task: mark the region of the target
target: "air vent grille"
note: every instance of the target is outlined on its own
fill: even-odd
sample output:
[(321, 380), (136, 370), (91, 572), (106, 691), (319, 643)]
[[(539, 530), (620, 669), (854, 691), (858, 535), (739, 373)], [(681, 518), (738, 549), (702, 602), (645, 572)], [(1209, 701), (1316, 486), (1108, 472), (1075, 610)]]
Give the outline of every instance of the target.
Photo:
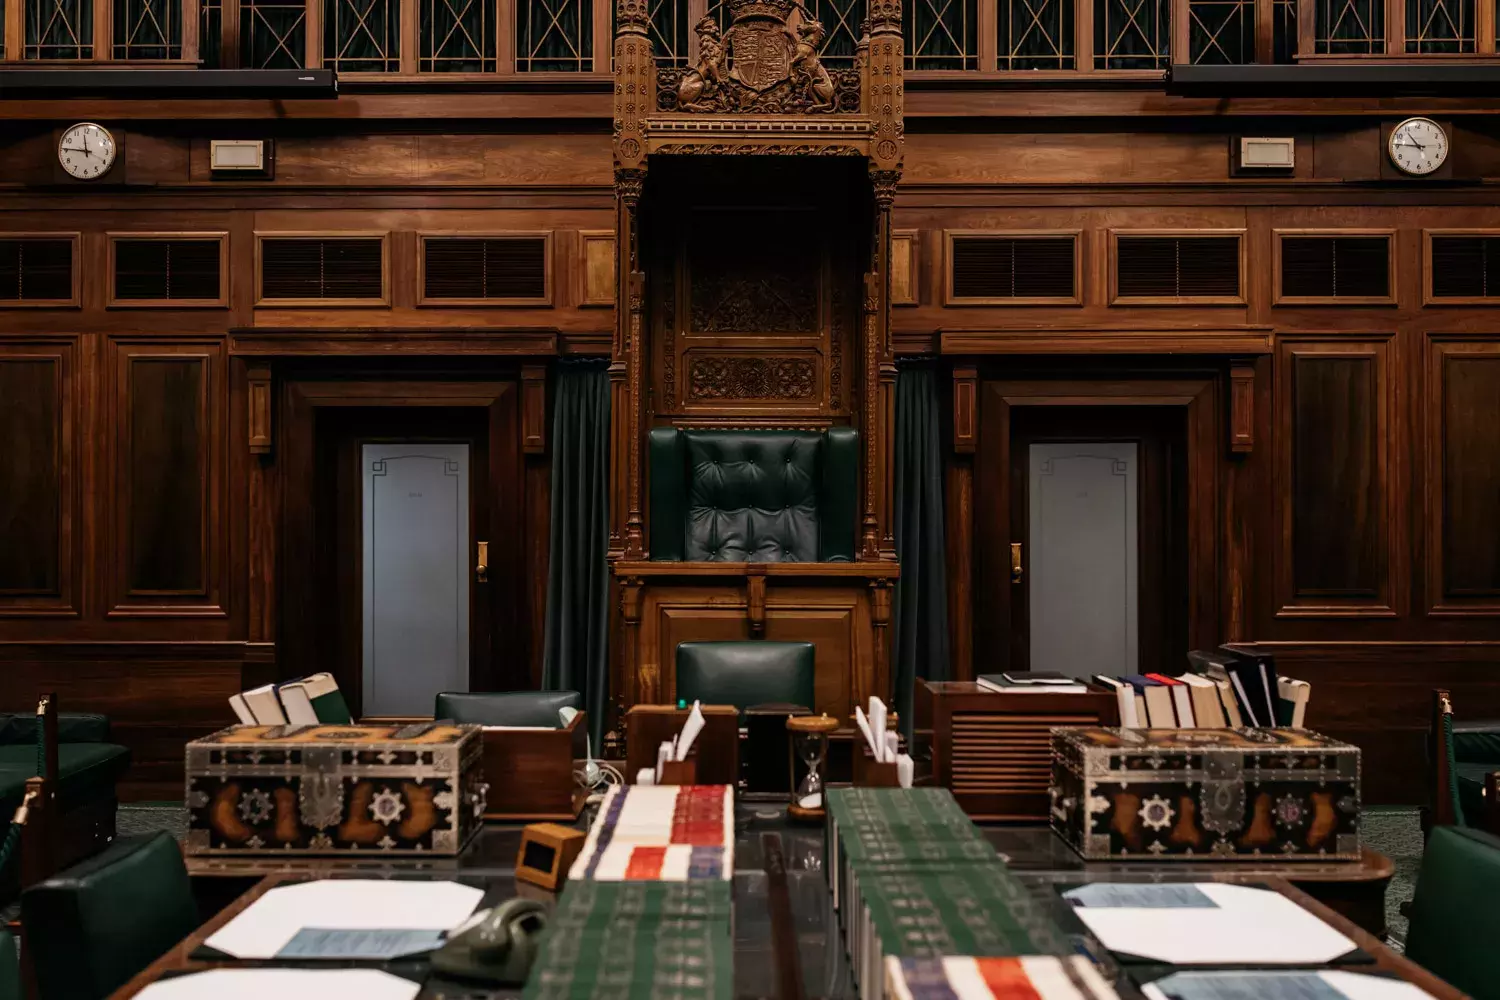
[(221, 241), (217, 239), (137, 239), (121, 238), (114, 242), (114, 298), (125, 301), (159, 300), (164, 301), (218, 301), (221, 297)]
[(74, 241), (69, 238), (0, 238), (0, 302), (70, 302), (74, 299), (73, 287)]
[(381, 301), (384, 297), (383, 239), (379, 238), (304, 238), (272, 237), (261, 241), (261, 300), (290, 300)]
[(1240, 298), (1240, 239), (1237, 235), (1221, 236), (1121, 236), (1116, 241), (1117, 297), (1123, 299)]
[(1386, 299), (1390, 293), (1390, 237), (1380, 236), (1283, 236), (1281, 246), (1281, 295), (1286, 298), (1343, 298)]
[(547, 239), (543, 236), (481, 238), (463, 237), (425, 238), (424, 243), (424, 298), (434, 300), (522, 300), (543, 301), (547, 296)]
[(952, 241), (952, 286), (954, 299), (1073, 299), (1076, 295), (1075, 237), (1065, 235), (1040, 237), (982, 236), (954, 237)]
[(1500, 236), (1434, 235), (1431, 239), (1431, 291), (1433, 298), (1500, 298)]
[[(957, 795), (964, 793), (1003, 794), (1032, 794), (1045, 798), (1050, 784), (1052, 764), (1050, 734), (1054, 726), (1089, 726), (1098, 724), (1098, 714), (1004, 715), (985, 713), (955, 713), (952, 718), (952, 791)], [(1045, 814), (1044, 804), (1037, 813)]]

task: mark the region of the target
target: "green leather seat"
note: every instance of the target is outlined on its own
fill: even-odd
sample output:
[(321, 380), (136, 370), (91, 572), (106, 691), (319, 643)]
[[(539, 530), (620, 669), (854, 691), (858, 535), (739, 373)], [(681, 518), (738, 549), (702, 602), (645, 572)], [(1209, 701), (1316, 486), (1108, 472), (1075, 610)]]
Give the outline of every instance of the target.
[(651, 558), (656, 561), (794, 562), (847, 561), (854, 559), (857, 497), (858, 434), (841, 426), (823, 432), (700, 430), (659, 427), (649, 432)]
[(1495, 765), (1490, 770), (1500, 770), (1500, 720), (1477, 720), (1461, 721), (1455, 718), (1453, 722), (1453, 745), (1455, 758), (1458, 762)]
[(1428, 838), (1410, 911), (1410, 927), (1404, 955), (1478, 1000), (1500, 999), (1500, 975), (1496, 974), (1495, 947), (1500, 938), (1500, 839), (1484, 831), (1461, 827), (1435, 827)]
[(0, 926), (0, 1000), (22, 1000), (23, 995), (20, 968), (15, 940), (8, 931)]
[(184, 938), (198, 925), (197, 912), (181, 850), (172, 835), (162, 832), (146, 836), (121, 838), (99, 853), (22, 893), (22, 920), (42, 1000), (92, 1000), (104, 998)]
[(748, 641), (684, 642), (678, 645), (676, 653), (676, 697), (690, 703), (695, 700), (708, 704), (735, 705), (742, 711), (747, 707), (763, 704), (790, 704), (812, 709), (814, 705), (815, 647), (809, 642)]
[(581, 693), (574, 691), (524, 691), (520, 692), (448, 692), (437, 694), (435, 704), (435, 718), (480, 725), (560, 728), (559, 710), (566, 707), (583, 710)]
[[(114, 797), (116, 784), (131, 762), (128, 748), (109, 742), (109, 725), (106, 716), (88, 713), (60, 713), (58, 719), (59, 743), (59, 801), (64, 812), (92, 800)], [(37, 775), (36, 744), (36, 718), (34, 713), (0, 714), (0, 823), (8, 822), (23, 797), (26, 780)]]

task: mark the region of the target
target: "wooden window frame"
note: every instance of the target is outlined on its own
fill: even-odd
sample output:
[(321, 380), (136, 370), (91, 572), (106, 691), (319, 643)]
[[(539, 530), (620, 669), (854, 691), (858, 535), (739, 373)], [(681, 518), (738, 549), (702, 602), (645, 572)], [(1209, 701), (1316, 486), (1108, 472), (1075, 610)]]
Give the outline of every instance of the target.
[[(1185, 229), (1179, 228), (1161, 229), (1109, 228), (1108, 233), (1107, 262), (1108, 288), (1107, 305), (1112, 306), (1192, 306), (1207, 305), (1246, 306), (1247, 262), (1246, 228)], [(1118, 289), (1118, 241), (1121, 236), (1128, 237), (1182, 239), (1234, 237), (1237, 241), (1237, 278), (1238, 294), (1233, 296), (1122, 296)]]
[(1491, 306), (1500, 301), (1500, 292), (1490, 296), (1472, 296), (1438, 297), (1434, 295), (1432, 278), (1433, 264), (1433, 237), (1452, 236), (1500, 239), (1500, 229), (1470, 228), (1435, 228), (1422, 230), (1422, 306), (1427, 307), (1437, 307), (1479, 305)]
[(0, 309), (22, 309), (43, 308), (52, 309), (81, 308), (81, 261), (80, 257), (82, 246), (81, 233), (76, 231), (66, 232), (48, 232), (27, 231), (23, 232), (0, 232), (0, 240), (48, 239), (53, 240), (68, 239), (72, 244), (71, 297), (67, 299), (0, 300)]
[(1298, 6), (1297, 18), (1298, 38), (1296, 62), (1303, 62), (1410, 59), (1439, 61), (1471, 58), (1496, 54), (1496, 5), (1493, 0), (1475, 0), (1475, 51), (1468, 53), (1406, 53), (1405, 4), (1410, 0), (1384, 0), (1385, 30), (1384, 51), (1375, 53), (1316, 53), (1316, 0), (1295, 0)]
[[(1084, 297), (1084, 276), (1083, 259), (1086, 252), (1082, 229), (944, 229), (943, 234), (943, 306), (1082, 306)], [(963, 239), (972, 237), (1006, 238), (1019, 240), (1070, 237), (1073, 242), (1073, 276), (1074, 294), (1070, 296), (979, 297), (960, 297), (955, 295), (953, 277), (954, 249), (955, 238)]]
[[(427, 308), (456, 307), (505, 308), (528, 307), (549, 307), (553, 305), (555, 288), (554, 230), (496, 230), (476, 231), (423, 230), (417, 232), (416, 246), (417, 250), (416, 269), (417, 282), (416, 306)], [(426, 244), (429, 239), (450, 239), (454, 238), (480, 240), (514, 238), (542, 238), (544, 242), (544, 293), (543, 297), (521, 298), (427, 298), (425, 289), (426, 267)]]
[[(253, 232), (255, 240), (254, 307), (259, 308), (281, 308), (285, 307), (306, 308), (337, 307), (342, 308), (389, 308), (391, 304), (391, 231), (257, 231)], [(382, 292), (380, 298), (303, 299), (291, 298), (267, 298), (263, 296), (263, 244), (268, 239), (328, 240), (339, 239), (377, 239), (381, 240)]]
[(94, 28), (91, 44), (93, 53), (91, 58), (83, 60), (25, 60), (24, 55), (25, 4), (34, 0), (12, 0), (5, 8), (5, 39), (3, 57), (6, 62), (34, 65), (64, 65), (84, 63), (109, 63), (122, 66), (176, 66), (198, 63), (200, 48), (200, 0), (180, 0), (182, 7), (181, 55), (178, 59), (156, 60), (113, 59), (113, 0), (92, 0)]
[[(1397, 304), (1398, 273), (1397, 230), (1393, 228), (1356, 228), (1350, 229), (1328, 228), (1279, 228), (1272, 230), (1272, 256), (1273, 306), (1393, 306)], [(1388, 258), (1388, 292), (1386, 296), (1287, 296), (1282, 293), (1282, 245), (1285, 237), (1328, 237), (1332, 238), (1384, 236), (1387, 240)]]
[[(109, 231), (105, 234), (108, 248), (107, 261), (107, 308), (227, 308), (229, 270), (228, 231), (175, 232), (153, 231), (134, 232), (128, 231)], [(138, 240), (164, 242), (183, 240), (205, 241), (216, 240), (219, 244), (219, 293), (214, 299), (120, 299), (117, 294), (117, 243), (122, 240)]]

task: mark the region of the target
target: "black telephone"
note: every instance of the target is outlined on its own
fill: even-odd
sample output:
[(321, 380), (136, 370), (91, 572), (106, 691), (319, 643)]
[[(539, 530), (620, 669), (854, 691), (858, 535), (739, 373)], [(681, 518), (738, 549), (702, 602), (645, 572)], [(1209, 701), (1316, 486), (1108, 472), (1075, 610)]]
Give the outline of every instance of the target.
[(444, 946), (433, 954), (431, 961), (433, 971), (442, 976), (497, 985), (524, 986), (537, 951), (540, 933), (546, 927), (546, 908), (540, 901), (515, 898), (507, 901), (478, 917), (450, 938)]

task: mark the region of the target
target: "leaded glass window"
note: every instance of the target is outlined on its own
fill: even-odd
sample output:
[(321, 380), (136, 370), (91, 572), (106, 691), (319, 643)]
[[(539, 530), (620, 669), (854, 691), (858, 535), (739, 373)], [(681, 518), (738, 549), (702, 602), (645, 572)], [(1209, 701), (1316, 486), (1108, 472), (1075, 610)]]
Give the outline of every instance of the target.
[(867, 13), (867, 0), (808, 0), (807, 9), (823, 26), (826, 34), (820, 55), (825, 66), (831, 69), (853, 68), (855, 51), (863, 33), (862, 25)]
[(493, 72), (496, 68), (496, 33), (494, 0), (419, 0), (421, 16), (420, 26), (419, 70), (423, 72)]
[(71, 59), (92, 59), (94, 54), (93, 43), (94, 24), (92, 0), (10, 0), (10, 2), (26, 2), (24, 58), (36, 60)]
[(904, 30), (906, 51), (906, 68), (914, 70), (968, 70), (977, 68), (977, 0), (907, 0), (903, 5)]
[(240, 63), (244, 69), (272, 69), (303, 68), (306, 49), (306, 4), (297, 0), (241, 0)]
[(689, 64), (688, 49), (690, 28), (687, 0), (649, 0), (649, 37), (652, 43), (655, 62), (658, 67), (685, 67)]
[(1272, 36), (1273, 62), (1283, 64), (1295, 63), (1298, 41), (1298, 0), (1273, 0), (1273, 32)]
[(592, 0), (517, 0), (515, 53), (515, 67), (518, 72), (592, 72), (594, 68), (593, 51)]
[(1255, 62), (1255, 0), (1189, 0), (1188, 7), (1189, 62), (1195, 64), (1244, 64)]
[(223, 67), (221, 54), (222, 42), (223, 9), (222, 0), (200, 0), (199, 56), (203, 68), (214, 69)]
[(112, 42), (113, 58), (119, 60), (164, 60), (181, 58), (182, 24), (182, 0), (112, 0)]
[(1154, 70), (1167, 68), (1170, 62), (1170, 0), (1094, 0), (1094, 68), (1104, 70)]
[(1065, 70), (1075, 68), (1075, 0), (1002, 0), (998, 14), (998, 48), (999, 70)]
[(1325, 54), (1379, 54), (1385, 52), (1384, 0), (1316, 0), (1315, 52)]
[(1416, 54), (1441, 54), (1470, 53), (1475, 51), (1475, 0), (1405, 0), (1405, 24), (1406, 52)]
[(324, 65), (342, 72), (397, 72), (400, 68), (400, 0), (325, 0), (323, 32)]

